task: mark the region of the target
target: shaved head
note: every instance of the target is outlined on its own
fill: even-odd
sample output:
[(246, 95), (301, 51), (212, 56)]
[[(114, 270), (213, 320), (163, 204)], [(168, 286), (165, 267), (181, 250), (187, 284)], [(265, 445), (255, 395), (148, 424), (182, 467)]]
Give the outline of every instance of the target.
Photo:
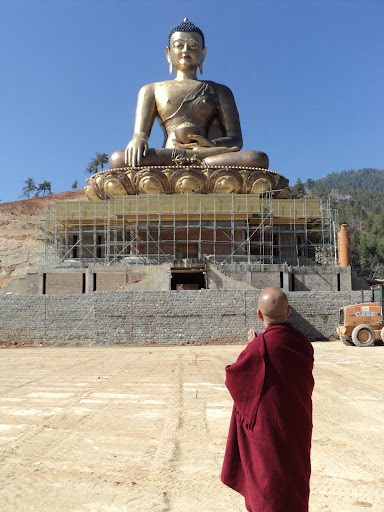
[(259, 317), (264, 323), (268, 325), (270, 324), (285, 323), (289, 314), (290, 310), (287, 297), (285, 293), (281, 289), (272, 287), (262, 291), (258, 301), (258, 313)]

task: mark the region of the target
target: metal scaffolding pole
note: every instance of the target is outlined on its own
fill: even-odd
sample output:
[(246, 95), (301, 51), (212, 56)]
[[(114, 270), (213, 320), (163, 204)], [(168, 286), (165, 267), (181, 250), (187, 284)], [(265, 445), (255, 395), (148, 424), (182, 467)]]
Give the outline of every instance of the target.
[(160, 196), (161, 195), (157, 194), (158, 206), (158, 218), (157, 241), (157, 250), (158, 248), (157, 255), (157, 261), (159, 265), (160, 263), (160, 254), (161, 234), (161, 207)]
[(149, 223), (150, 225), (149, 206), (150, 206), (149, 201), (149, 195), (146, 196), (147, 200), (147, 214), (146, 231), (147, 253), (147, 258), (149, 258), (150, 252), (149, 237), (150, 239), (150, 228)]
[(187, 191), (187, 216), (186, 235), (186, 256), (188, 260), (189, 254), (189, 194)]
[(200, 196), (199, 218), (199, 229), (198, 248), (198, 258), (201, 259), (202, 255), (202, 201)]
[(213, 218), (214, 220), (213, 225), (214, 223), (213, 234), (213, 260), (215, 264), (216, 262), (216, 235), (217, 231), (216, 218), (216, 195), (214, 195), (214, 212)]
[(138, 220), (138, 216), (139, 200), (138, 202), (139, 197), (140, 196), (136, 195), (136, 207), (135, 211), (136, 215), (135, 224), (135, 229), (136, 247), (135, 252), (136, 250), (136, 256), (140, 255), (139, 254), (139, 250), (138, 241), (139, 237)]
[(233, 256), (235, 249), (235, 234), (234, 215), (234, 194), (231, 194), (232, 203), (231, 212), (231, 244), (230, 248), (231, 254), (231, 265), (233, 262)]

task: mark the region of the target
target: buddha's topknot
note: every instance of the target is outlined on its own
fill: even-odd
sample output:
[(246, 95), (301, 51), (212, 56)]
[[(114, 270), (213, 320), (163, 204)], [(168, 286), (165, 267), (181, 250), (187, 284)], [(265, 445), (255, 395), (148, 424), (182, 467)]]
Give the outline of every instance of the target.
[(189, 18), (184, 18), (184, 20), (178, 25), (172, 28), (170, 31), (168, 39), (168, 47), (170, 47), (170, 40), (173, 33), (178, 32), (195, 32), (199, 34), (201, 36), (202, 40), (203, 48), (205, 48), (205, 41), (203, 33), (200, 28), (199, 28), (191, 22), (187, 19)]

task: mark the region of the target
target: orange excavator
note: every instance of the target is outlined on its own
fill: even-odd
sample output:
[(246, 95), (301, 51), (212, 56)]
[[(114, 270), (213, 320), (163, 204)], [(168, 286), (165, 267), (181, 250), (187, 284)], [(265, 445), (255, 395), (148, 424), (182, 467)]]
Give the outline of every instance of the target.
[(351, 305), (339, 309), (339, 324), (336, 330), (341, 341), (347, 345), (355, 345), (361, 347), (366, 347), (374, 345), (375, 341), (380, 340), (384, 342), (383, 298), (383, 293), (384, 285), (376, 285), (371, 287), (371, 301), (369, 302)]

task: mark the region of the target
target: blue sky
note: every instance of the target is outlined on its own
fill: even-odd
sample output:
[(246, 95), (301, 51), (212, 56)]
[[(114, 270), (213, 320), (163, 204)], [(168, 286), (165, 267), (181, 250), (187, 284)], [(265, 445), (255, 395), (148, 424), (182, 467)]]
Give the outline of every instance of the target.
[[(285, 175), (293, 186), (297, 179), (320, 178), (332, 172), (369, 167), (384, 169), (383, 106), (384, 4), (383, 0), (255, 0), (251, 1), (201, 0), (188, 1), (70, 0), (0, 0), (1, 91), (0, 128), (0, 198), (2, 202), (18, 200), (27, 177), (33, 177), (36, 183), (51, 181), (53, 193), (69, 190), (76, 179), (83, 188), (87, 176), (84, 171), (95, 152), (108, 153), (124, 148), (131, 138), (138, 90), (143, 84), (169, 79), (165, 50), (169, 29), (187, 17), (203, 30), (208, 50), (203, 77), (229, 86), (234, 93), (241, 119), (245, 149), (255, 149), (267, 152), (270, 158), (270, 168)], [(150, 147), (162, 146), (161, 130), (156, 126), (150, 140)]]

